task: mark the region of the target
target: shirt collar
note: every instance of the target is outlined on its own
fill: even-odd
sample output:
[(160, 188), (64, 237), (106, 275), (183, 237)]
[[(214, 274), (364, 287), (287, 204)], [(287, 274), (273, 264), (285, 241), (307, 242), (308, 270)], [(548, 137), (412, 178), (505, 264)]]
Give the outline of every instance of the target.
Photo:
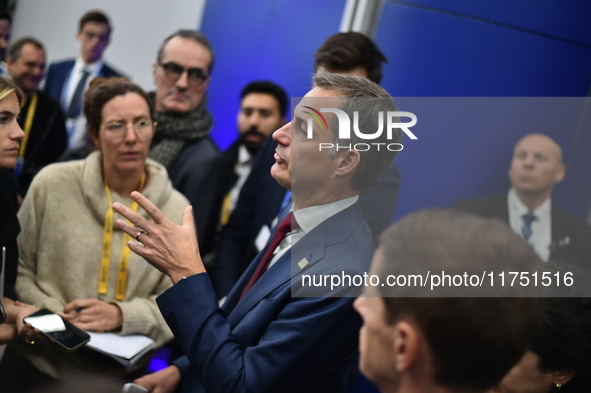
[(76, 60), (74, 67), (74, 72), (77, 73), (81, 72), (85, 68), (90, 74), (95, 76), (99, 74), (103, 66), (103, 62), (102, 59), (100, 59), (92, 63), (88, 64), (85, 63), (79, 55)]
[[(520, 217), (528, 213), (530, 213), (530, 209), (520, 200), (513, 187), (511, 187), (508, 196), (511, 209)], [(549, 196), (544, 202), (531, 212), (539, 218), (544, 215), (549, 215), (551, 207), (551, 199)]]
[(349, 207), (358, 201), (359, 197), (357, 194), (353, 196), (323, 205), (313, 206), (295, 211), (292, 212), (299, 227), (304, 233), (308, 233), (318, 225), (327, 219), (341, 211)]
[(252, 161), (254, 157), (252, 156), (251, 155), (243, 144), (240, 144), (239, 147), (237, 164), (240, 165), (249, 163)]

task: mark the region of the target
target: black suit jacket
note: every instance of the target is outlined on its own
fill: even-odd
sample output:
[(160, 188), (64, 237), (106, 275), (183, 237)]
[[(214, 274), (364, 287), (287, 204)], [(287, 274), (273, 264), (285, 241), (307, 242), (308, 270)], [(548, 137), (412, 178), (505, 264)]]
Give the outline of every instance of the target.
[(235, 172), (235, 168), (239, 157), (239, 149), (241, 145), (241, 140), (236, 140), (222, 153), (228, 164), (227, 168), (229, 169), (228, 178), (227, 192), (230, 192), (238, 180), (238, 176)]
[[(6, 259), (4, 283), (4, 296), (12, 299), (16, 299), (15, 289), (16, 275), (17, 277), (18, 255), (17, 236), (20, 231), (19, 223), (17, 218), (15, 205), (13, 203), (15, 197), (10, 195), (9, 191), (5, 190), (4, 187), (0, 186), (0, 259), (3, 246), (6, 247)], [(1, 258), (0, 260), (0, 271), (1, 269)]]
[(217, 226), (219, 222), (219, 213), (228, 182), (228, 164), (211, 138), (209, 136), (187, 142), (168, 169), (168, 173), (174, 188), (185, 196), (193, 207), (193, 211), (201, 255), (205, 255), (212, 251)]
[[(552, 223), (551, 234), (551, 246), (550, 261), (563, 262), (587, 271), (591, 271), (591, 227), (560, 208), (554, 204), (551, 205), (551, 219)], [(493, 196), (464, 200), (456, 202), (453, 207), (468, 212), (481, 216), (491, 218), (497, 218), (509, 223), (508, 215), (507, 194), (502, 194)]]
[[(34, 177), (44, 166), (58, 161), (58, 159), (67, 148), (67, 135), (64, 117), (58, 102), (41, 91), (38, 91), (38, 100), (25, 153), (25, 162), (23, 170), (18, 179), (18, 191), (20, 195), (24, 197)], [(19, 119), (19, 123), (23, 129), (30, 103), (30, 99), (21, 110), (22, 115)]]

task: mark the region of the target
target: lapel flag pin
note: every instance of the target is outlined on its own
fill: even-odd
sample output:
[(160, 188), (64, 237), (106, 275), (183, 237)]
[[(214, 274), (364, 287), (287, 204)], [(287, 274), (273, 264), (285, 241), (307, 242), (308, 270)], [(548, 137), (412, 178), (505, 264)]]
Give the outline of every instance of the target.
[(298, 262), (298, 265), (300, 268), (302, 270), (309, 265), (309, 262), (305, 259), (307, 258), (303, 258), (302, 260)]

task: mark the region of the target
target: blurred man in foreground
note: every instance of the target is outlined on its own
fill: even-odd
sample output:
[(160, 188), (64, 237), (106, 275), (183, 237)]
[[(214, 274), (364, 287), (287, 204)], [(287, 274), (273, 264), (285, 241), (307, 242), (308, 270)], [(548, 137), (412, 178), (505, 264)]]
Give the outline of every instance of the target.
[[(366, 287), (364, 295), (356, 300), (354, 306), (365, 321), (360, 333), (360, 370), (383, 392), (417, 393), (456, 392), (483, 392), (496, 385), (526, 351), (542, 318), (544, 305), (542, 299), (505, 297), (498, 282), (496, 287), (476, 287), (473, 294), (488, 297), (436, 297), (438, 292), (430, 292), (428, 287), (414, 293), (414, 297), (405, 297), (410, 289), (382, 284), (393, 282), (392, 277), (406, 276), (410, 273), (455, 273), (500, 270), (531, 271), (541, 264), (533, 250), (500, 221), (481, 218), (457, 211), (427, 210), (407, 215), (384, 233), (372, 263), (370, 274), (379, 277), (382, 285)], [(522, 294), (527, 296), (534, 293), (527, 288)]]

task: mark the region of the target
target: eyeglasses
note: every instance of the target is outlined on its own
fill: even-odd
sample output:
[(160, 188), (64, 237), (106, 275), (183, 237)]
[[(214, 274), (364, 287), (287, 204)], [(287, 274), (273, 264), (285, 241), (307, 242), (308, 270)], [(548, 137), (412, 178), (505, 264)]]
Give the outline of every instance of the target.
[[(126, 139), (127, 131), (127, 122), (119, 121), (108, 122), (104, 127), (105, 135), (106, 139), (113, 143), (120, 143)], [(156, 122), (152, 123), (149, 119), (144, 119), (133, 124), (137, 138), (142, 141), (148, 141), (153, 137), (157, 124)]]
[(164, 69), (165, 74), (168, 79), (172, 81), (176, 81), (181, 78), (182, 74), (186, 71), (188, 76), (188, 84), (193, 87), (200, 87), (206, 82), (209, 77), (201, 68), (185, 68), (178, 64), (173, 62), (163, 63), (162, 64), (159, 60), (158, 64)]
[(90, 41), (91, 41), (96, 38), (99, 40), (97, 41), (103, 42), (107, 41), (109, 38), (110, 33), (104, 34), (100, 34), (86, 31), (86, 32), (83, 33), (86, 38)]

